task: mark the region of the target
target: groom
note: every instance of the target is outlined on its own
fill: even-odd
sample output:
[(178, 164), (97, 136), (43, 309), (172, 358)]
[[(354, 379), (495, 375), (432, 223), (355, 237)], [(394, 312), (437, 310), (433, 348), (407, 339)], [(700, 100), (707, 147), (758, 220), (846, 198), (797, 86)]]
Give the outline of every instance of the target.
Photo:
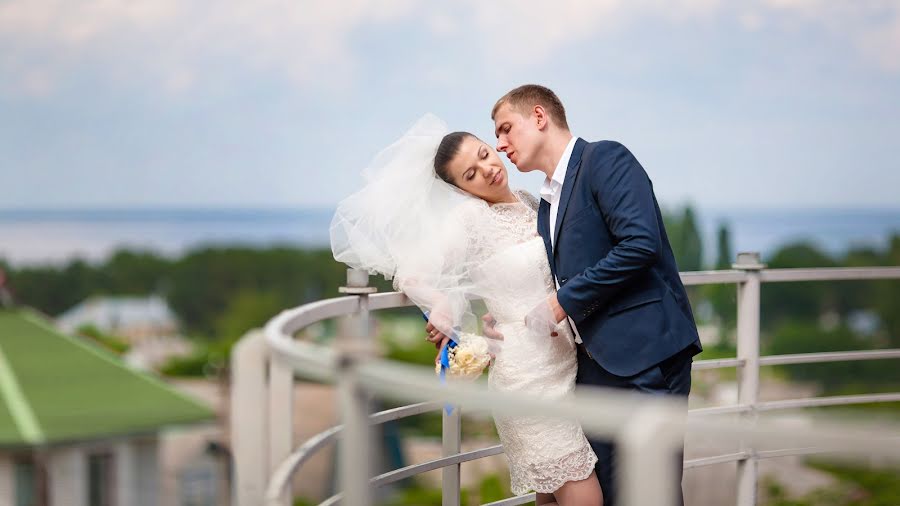
[[(702, 350), (689, 301), (680, 277), (648, 174), (625, 146), (613, 141), (587, 142), (570, 134), (563, 105), (554, 92), (540, 85), (524, 85), (512, 90), (498, 100), (492, 111), (498, 150), (504, 152), (520, 172), (541, 171), (547, 176), (542, 187), (537, 229), (543, 239), (557, 288), (542, 311), (559, 323), (567, 318), (575, 334), (578, 350), (577, 383), (649, 393), (688, 397), (692, 357)], [(598, 459), (596, 469), (603, 492), (605, 506), (616, 505), (615, 448), (608, 441), (590, 440)], [(681, 458), (676, 463), (681, 477)]]

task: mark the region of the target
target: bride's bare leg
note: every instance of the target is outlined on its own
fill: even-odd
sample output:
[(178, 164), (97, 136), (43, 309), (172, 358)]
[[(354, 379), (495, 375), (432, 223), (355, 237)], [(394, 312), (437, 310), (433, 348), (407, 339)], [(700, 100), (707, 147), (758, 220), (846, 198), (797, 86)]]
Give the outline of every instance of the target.
[(601, 488), (596, 473), (592, 472), (590, 476), (584, 480), (567, 482), (557, 490), (553, 494), (559, 506), (603, 506), (603, 497)]
[(536, 493), (536, 503), (535, 501), (536, 506), (559, 506), (555, 499), (553, 494), (540, 493)]

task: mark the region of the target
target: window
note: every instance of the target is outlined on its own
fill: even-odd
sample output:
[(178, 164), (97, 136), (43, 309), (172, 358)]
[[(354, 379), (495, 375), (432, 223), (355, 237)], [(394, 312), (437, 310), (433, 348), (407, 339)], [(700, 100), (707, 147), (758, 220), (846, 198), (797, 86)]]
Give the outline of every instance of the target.
[(47, 477), (43, 466), (30, 456), (14, 458), (15, 506), (43, 506), (47, 504)]
[(88, 504), (91, 506), (115, 506), (114, 493), (114, 477), (113, 456), (108, 453), (102, 453), (100, 454), (93, 454), (88, 456)]

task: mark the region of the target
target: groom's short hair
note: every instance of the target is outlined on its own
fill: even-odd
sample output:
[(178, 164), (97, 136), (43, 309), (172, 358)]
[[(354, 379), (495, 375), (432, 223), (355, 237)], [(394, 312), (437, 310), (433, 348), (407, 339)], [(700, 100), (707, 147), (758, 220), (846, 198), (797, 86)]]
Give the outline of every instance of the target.
[(490, 117), (494, 119), (500, 107), (505, 104), (509, 104), (513, 108), (524, 114), (530, 114), (530, 109), (535, 105), (541, 105), (550, 115), (556, 125), (565, 130), (569, 130), (563, 104), (556, 94), (550, 89), (540, 85), (532, 84), (527, 84), (518, 87), (508, 92), (495, 103)]

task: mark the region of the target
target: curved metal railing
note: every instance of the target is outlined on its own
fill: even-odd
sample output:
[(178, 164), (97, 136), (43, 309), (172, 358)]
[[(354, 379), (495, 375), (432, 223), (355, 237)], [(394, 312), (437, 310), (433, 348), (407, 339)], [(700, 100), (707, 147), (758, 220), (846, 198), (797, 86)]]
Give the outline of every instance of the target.
[[(288, 486), (291, 478), (311, 456), (341, 436), (350, 440), (341, 447), (357, 444), (367, 448), (366, 427), (442, 409), (443, 401), (458, 403), (475, 413), (488, 414), (498, 407), (496, 396), (476, 385), (436, 386), (432, 374), (418, 367), (370, 358), (371, 344), (367, 339), (370, 311), (410, 306), (411, 302), (401, 293), (371, 294), (363, 280), (345, 290), (354, 295), (319, 301), (280, 313), (265, 326), (265, 342), (272, 360), (268, 372), (269, 401), (289, 399), (295, 373), (316, 381), (337, 383), (344, 424), (327, 429), (292, 450), (290, 412), (284, 409), (269, 420), (269, 478), (265, 494), (268, 505), (290, 504)], [(900, 401), (900, 393), (849, 395), (760, 402), (758, 398), (759, 366), (900, 358), (900, 349), (759, 356), (759, 303), (761, 282), (776, 282), (900, 279), (900, 267), (765, 270), (756, 257), (740, 257), (735, 270), (682, 273), (684, 285), (733, 283), (738, 285), (738, 349), (736, 358), (695, 361), (693, 370), (738, 368), (739, 394), (737, 404), (690, 410), (688, 425), (701, 426), (716, 434), (728, 434), (742, 445), (739, 451), (684, 461), (685, 469), (738, 461), (737, 503), (742, 506), (755, 504), (757, 460), (841, 449), (848, 452), (873, 451), (900, 458), (900, 447), (896, 439), (874, 443), (871, 435), (850, 438), (852, 443), (841, 446), (842, 432), (805, 428), (801, 431), (769, 430), (754, 416), (759, 412), (800, 408)], [(588, 432), (617, 439), (626, 446), (624, 470), (639, 469), (645, 474), (653, 470), (665, 483), (666, 466), (655, 465), (644, 454), (654, 451), (648, 440), (659, 447), (676, 446), (684, 432), (677, 421), (684, 408), (665, 400), (657, 403), (614, 392), (578, 393), (575, 400), (545, 404), (549, 411), (580, 420)], [(504, 452), (501, 444), (461, 453), (459, 409), (450, 415), (443, 413), (445, 456), (371, 477), (363, 455), (353, 459), (350, 450), (341, 455), (343, 488), (353, 497), (337, 494), (320, 504), (367, 504), (370, 487), (379, 487), (435, 469), (443, 469), (444, 504), (459, 504), (459, 464)], [(315, 322), (353, 315), (352, 330), (333, 347), (322, 347), (293, 339), (296, 333)], [(668, 498), (626, 477), (623, 482), (624, 498), (632, 504), (664, 504)], [(369, 415), (363, 397), (369, 393), (414, 403)], [(526, 412), (534, 412), (536, 401), (503, 394), (502, 408), (513, 411), (527, 407)], [(762, 450), (758, 444), (780, 439), (775, 433), (792, 433), (785, 448)], [(523, 504), (534, 500), (533, 494), (490, 503), (498, 505)], [(719, 421), (713, 415), (739, 414), (746, 424)], [(624, 429), (644, 420), (639, 436)], [(414, 390), (404, 381), (414, 381)], [(591, 407), (601, 405), (602, 413)]]

